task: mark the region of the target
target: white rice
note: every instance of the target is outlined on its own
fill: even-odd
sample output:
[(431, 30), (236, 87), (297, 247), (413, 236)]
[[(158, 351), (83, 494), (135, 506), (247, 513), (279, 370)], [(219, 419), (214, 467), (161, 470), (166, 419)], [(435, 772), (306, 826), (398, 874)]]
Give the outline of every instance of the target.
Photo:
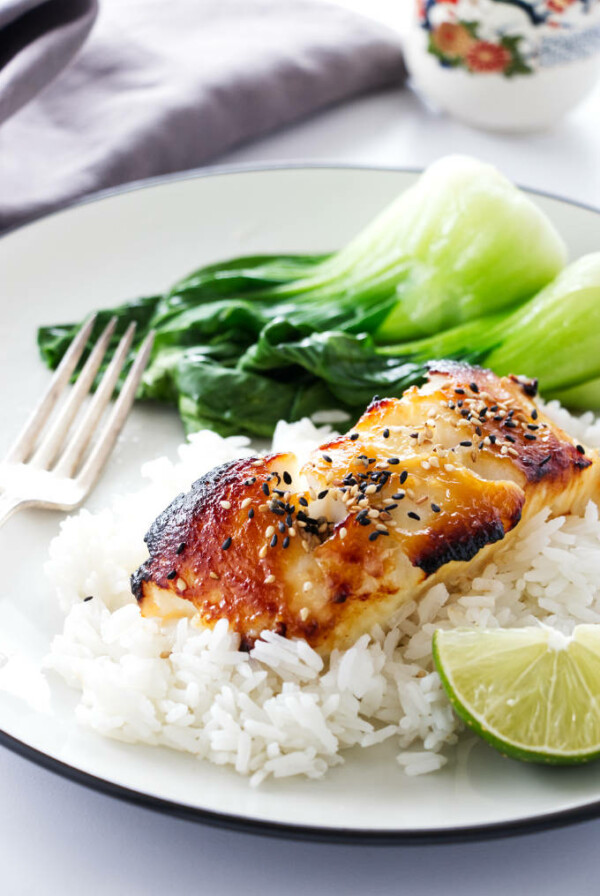
[[(331, 765), (343, 762), (342, 752), (353, 745), (368, 748), (390, 738), (396, 743), (398, 762), (409, 776), (441, 769), (460, 729), (432, 664), (431, 640), (434, 629), (467, 625), (487, 627), (528, 625), (540, 620), (566, 633), (578, 622), (600, 623), (600, 525), (596, 506), (590, 503), (583, 517), (572, 516), (548, 519), (545, 512), (523, 525), (518, 541), (509, 549), (502, 549), (475, 580), (432, 587), (419, 603), (406, 603), (385, 629), (377, 627), (344, 652), (335, 651), (325, 663), (306, 643), (266, 632), (250, 654), (238, 651), (239, 638), (222, 620), (212, 630), (200, 629), (186, 619), (165, 626), (141, 616), (129, 588), (129, 576), (148, 555), (142, 537), (155, 516), (181, 491), (216, 464), (250, 453), (249, 441), (241, 437), (223, 439), (209, 431), (196, 434), (181, 448), (176, 464), (164, 458), (146, 464), (142, 470), (150, 483), (138, 494), (115, 498), (112, 507), (94, 515), (84, 510), (63, 522), (60, 535), (51, 543), (47, 573), (66, 615), (63, 633), (55, 638), (47, 664), (82, 693), (76, 711), (79, 722), (106, 736), (129, 742), (165, 745), (232, 768), (256, 785), (269, 776), (322, 776)], [(274, 439), (275, 450), (291, 447), (300, 455), (321, 443), (332, 431), (306, 420), (293, 424), (279, 423)], [(576, 420), (555, 402), (546, 409), (557, 422), (586, 444), (600, 446), (600, 424), (590, 413)]]

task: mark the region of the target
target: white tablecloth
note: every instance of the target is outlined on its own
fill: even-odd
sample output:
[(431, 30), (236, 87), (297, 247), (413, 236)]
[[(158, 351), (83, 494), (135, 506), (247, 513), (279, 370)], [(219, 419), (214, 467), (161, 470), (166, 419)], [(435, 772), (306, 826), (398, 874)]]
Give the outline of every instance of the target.
[[(173, 894), (293, 896), (339, 893), (348, 896), (459, 894), (463, 896), (504, 896), (508, 893), (553, 896), (598, 894), (600, 820), (560, 830), (499, 841), (444, 846), (366, 847), (287, 842), (214, 829), (166, 817), (108, 798), (53, 775), (4, 750), (0, 750), (0, 894), (40, 896), (59, 894)], [(424, 108), (413, 94), (407, 91), (371, 96), (229, 155), (223, 162), (240, 163), (306, 161), (394, 166), (422, 166), (445, 152), (469, 152), (499, 165), (505, 173), (522, 184), (600, 206), (600, 86), (562, 125), (547, 133), (515, 137), (479, 133)], [(402, 0), (371, 0), (370, 12), (393, 23)], [(347, 6), (366, 7), (360, 0), (344, 0)]]

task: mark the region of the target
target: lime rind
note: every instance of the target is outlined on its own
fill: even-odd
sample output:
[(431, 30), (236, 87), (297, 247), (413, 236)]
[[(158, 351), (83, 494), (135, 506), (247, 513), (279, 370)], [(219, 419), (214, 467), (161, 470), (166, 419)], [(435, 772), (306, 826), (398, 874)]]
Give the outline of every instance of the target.
[(544, 626), (536, 628), (480, 630), (474, 629), (436, 630), (433, 640), (433, 658), (445, 691), (455, 711), (467, 726), (504, 755), (523, 761), (559, 765), (586, 763), (600, 757), (600, 625), (580, 625), (575, 628), (572, 636), (567, 638)]

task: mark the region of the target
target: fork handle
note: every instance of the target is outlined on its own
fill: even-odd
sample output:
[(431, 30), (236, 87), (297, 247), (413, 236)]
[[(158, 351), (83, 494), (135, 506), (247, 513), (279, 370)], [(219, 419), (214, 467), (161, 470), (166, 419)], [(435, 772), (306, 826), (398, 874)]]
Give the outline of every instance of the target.
[(14, 512), (28, 503), (21, 498), (10, 494), (0, 494), (0, 526), (2, 526)]

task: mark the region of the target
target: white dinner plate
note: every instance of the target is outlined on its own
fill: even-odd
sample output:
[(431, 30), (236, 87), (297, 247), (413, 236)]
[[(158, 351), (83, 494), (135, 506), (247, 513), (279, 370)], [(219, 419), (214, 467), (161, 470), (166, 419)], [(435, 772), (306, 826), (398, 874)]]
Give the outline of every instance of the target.
[[(0, 451), (4, 451), (49, 377), (36, 352), (35, 335), (37, 325), (79, 319), (91, 310), (144, 294), (153, 294), (201, 264), (237, 255), (259, 252), (323, 252), (341, 246), (417, 176), (414, 171), (299, 167), (263, 170), (214, 170), (152, 182), (99, 197), (14, 231), (0, 240), (1, 378), (3, 421), (0, 433)], [(346, 752), (344, 765), (331, 769), (323, 780), (275, 780), (255, 789), (234, 772), (164, 748), (121, 744), (80, 728), (74, 720), (75, 693), (53, 676), (49, 705), (0, 691), (0, 741), (33, 761), (102, 791), (169, 812), (210, 823), (281, 835), (348, 841), (391, 842), (452, 839), (513, 833), (600, 815), (600, 763), (576, 768), (546, 768), (505, 759), (482, 742), (470, 740), (451, 753), (447, 766), (435, 774), (409, 779), (395, 761), (392, 746)], [(63, 621), (43, 572), (49, 541), (56, 534), (61, 514), (29, 510), (13, 517), (0, 532), (0, 651), (40, 662)], [(142, 461), (173, 451), (183, 437), (176, 412), (152, 407), (135, 408), (96, 489), (85, 506), (100, 509), (116, 491), (136, 490), (141, 484), (139, 469)], [(572, 258), (600, 248), (600, 212), (550, 196), (531, 194), (534, 201), (550, 216), (568, 243)]]

